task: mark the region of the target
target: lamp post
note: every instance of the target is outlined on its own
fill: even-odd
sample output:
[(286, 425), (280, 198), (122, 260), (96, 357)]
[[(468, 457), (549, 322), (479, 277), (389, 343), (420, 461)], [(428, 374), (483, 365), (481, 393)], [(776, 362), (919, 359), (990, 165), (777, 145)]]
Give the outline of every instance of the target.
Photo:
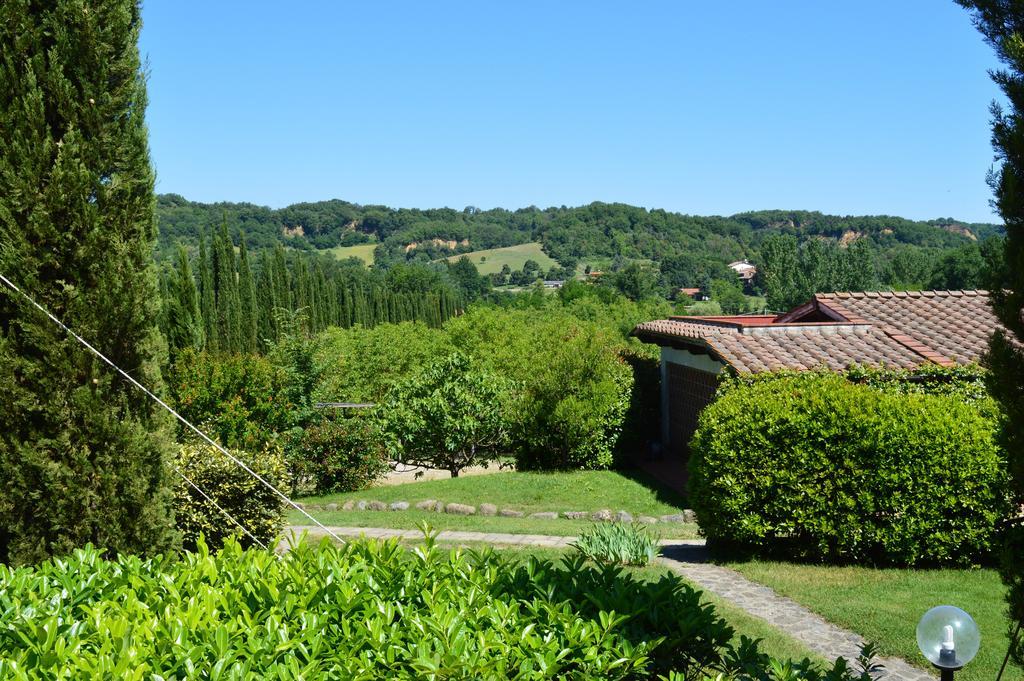
[(975, 657), (980, 646), (980, 633), (976, 624), (969, 614), (958, 608), (946, 605), (932, 608), (922, 616), (916, 631), (918, 645), (922, 653), (941, 673), (941, 681), (953, 681), (954, 672), (960, 669)]

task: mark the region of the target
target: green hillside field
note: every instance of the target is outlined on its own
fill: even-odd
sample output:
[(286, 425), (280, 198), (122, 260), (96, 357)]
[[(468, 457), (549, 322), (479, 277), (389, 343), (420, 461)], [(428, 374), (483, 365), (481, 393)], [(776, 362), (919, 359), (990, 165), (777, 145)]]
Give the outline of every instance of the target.
[(379, 244), (376, 242), (350, 246), (340, 246), (328, 249), (326, 250), (337, 259), (342, 260), (353, 257), (359, 258), (368, 266), (374, 265), (374, 250)]
[(520, 270), (527, 260), (533, 260), (538, 263), (542, 271), (546, 271), (558, 263), (542, 251), (541, 243), (531, 242), (508, 247), (475, 251), (448, 257), (447, 261), (454, 262), (463, 257), (468, 257), (477, 268), (480, 273), (485, 275), (500, 272), (503, 266), (507, 264), (511, 270)]

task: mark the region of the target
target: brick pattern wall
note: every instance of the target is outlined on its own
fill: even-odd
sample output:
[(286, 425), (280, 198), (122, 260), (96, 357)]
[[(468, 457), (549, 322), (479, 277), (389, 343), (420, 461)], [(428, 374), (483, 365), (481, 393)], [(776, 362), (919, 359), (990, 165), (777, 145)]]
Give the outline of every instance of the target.
[(671, 456), (685, 462), (688, 457), (687, 444), (696, 428), (699, 414), (714, 398), (717, 385), (717, 378), (714, 374), (674, 363), (667, 363), (667, 372), (669, 387), (669, 451)]

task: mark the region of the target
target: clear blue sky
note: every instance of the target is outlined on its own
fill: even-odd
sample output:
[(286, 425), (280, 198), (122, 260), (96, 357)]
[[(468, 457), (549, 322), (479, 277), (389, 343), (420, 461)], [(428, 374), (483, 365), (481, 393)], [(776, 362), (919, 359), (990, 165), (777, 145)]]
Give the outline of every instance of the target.
[(992, 164), (988, 105), (999, 94), (986, 73), (997, 62), (963, 10), (949, 0), (666, 2), (324, 2), (148, 0), (141, 47), (151, 69), (149, 123), (159, 190), (202, 201), (248, 201), (271, 206), (333, 198), (403, 207), (507, 207), (567, 205), (616, 201), (695, 214), (729, 214), (753, 209), (798, 208), (841, 214), (891, 214), (920, 219), (949, 216), (972, 221), (993, 221), (984, 174)]

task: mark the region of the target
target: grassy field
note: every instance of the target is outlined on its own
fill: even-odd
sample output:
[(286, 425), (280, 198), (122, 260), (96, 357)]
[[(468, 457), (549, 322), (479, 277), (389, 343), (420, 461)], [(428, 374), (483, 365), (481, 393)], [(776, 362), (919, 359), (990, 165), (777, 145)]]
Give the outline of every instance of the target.
[[(503, 472), (494, 474), (419, 482), (373, 488), (357, 492), (301, 499), (302, 503), (320, 505), (361, 500), (406, 501), (412, 504), (429, 499), (473, 505), (488, 503), (529, 514), (544, 511), (568, 511), (625, 510), (636, 516), (645, 515), (658, 516), (679, 513), (684, 505), (684, 498), (670, 490), (659, 488), (654, 481), (640, 478), (634, 479), (613, 471), (580, 471), (564, 473)], [(434, 529), (573, 536), (589, 525), (586, 521), (560, 519), (553, 520), (455, 515), (410, 509), (402, 512), (350, 511), (311, 511), (323, 524), (356, 527), (383, 527), (414, 530), (420, 522), (428, 522)], [(696, 538), (698, 528), (693, 524), (670, 523), (654, 525), (662, 538)], [(291, 512), (288, 521), (294, 524), (309, 523), (299, 512)]]
[[(915, 630), (921, 615), (935, 605), (950, 604), (964, 609), (975, 619), (981, 631), (981, 648), (976, 658), (955, 676), (960, 681), (990, 681), (996, 677), (1008, 644), (1003, 598), (1005, 591), (995, 570), (908, 570), (798, 565), (785, 563), (754, 561), (729, 565), (749, 578), (766, 585), (806, 606), (837, 625), (848, 628), (879, 644), (884, 654), (895, 655), (924, 668), (930, 667), (917, 648)], [(1008, 667), (1003, 676), (1004, 681), (1022, 681), (1024, 675), (1019, 668)]]
[(521, 270), (526, 261), (531, 259), (538, 263), (542, 271), (546, 271), (557, 265), (556, 261), (543, 252), (540, 243), (533, 242), (524, 244), (502, 248), (475, 251), (450, 257), (446, 259), (452, 263), (463, 257), (468, 257), (473, 263), (481, 274), (499, 273), (504, 265), (508, 265), (511, 270)]
[(374, 264), (374, 250), (379, 244), (373, 241), (373, 243), (361, 244), (353, 246), (340, 246), (329, 249), (326, 251), (339, 260), (355, 257), (361, 259), (368, 267)]

